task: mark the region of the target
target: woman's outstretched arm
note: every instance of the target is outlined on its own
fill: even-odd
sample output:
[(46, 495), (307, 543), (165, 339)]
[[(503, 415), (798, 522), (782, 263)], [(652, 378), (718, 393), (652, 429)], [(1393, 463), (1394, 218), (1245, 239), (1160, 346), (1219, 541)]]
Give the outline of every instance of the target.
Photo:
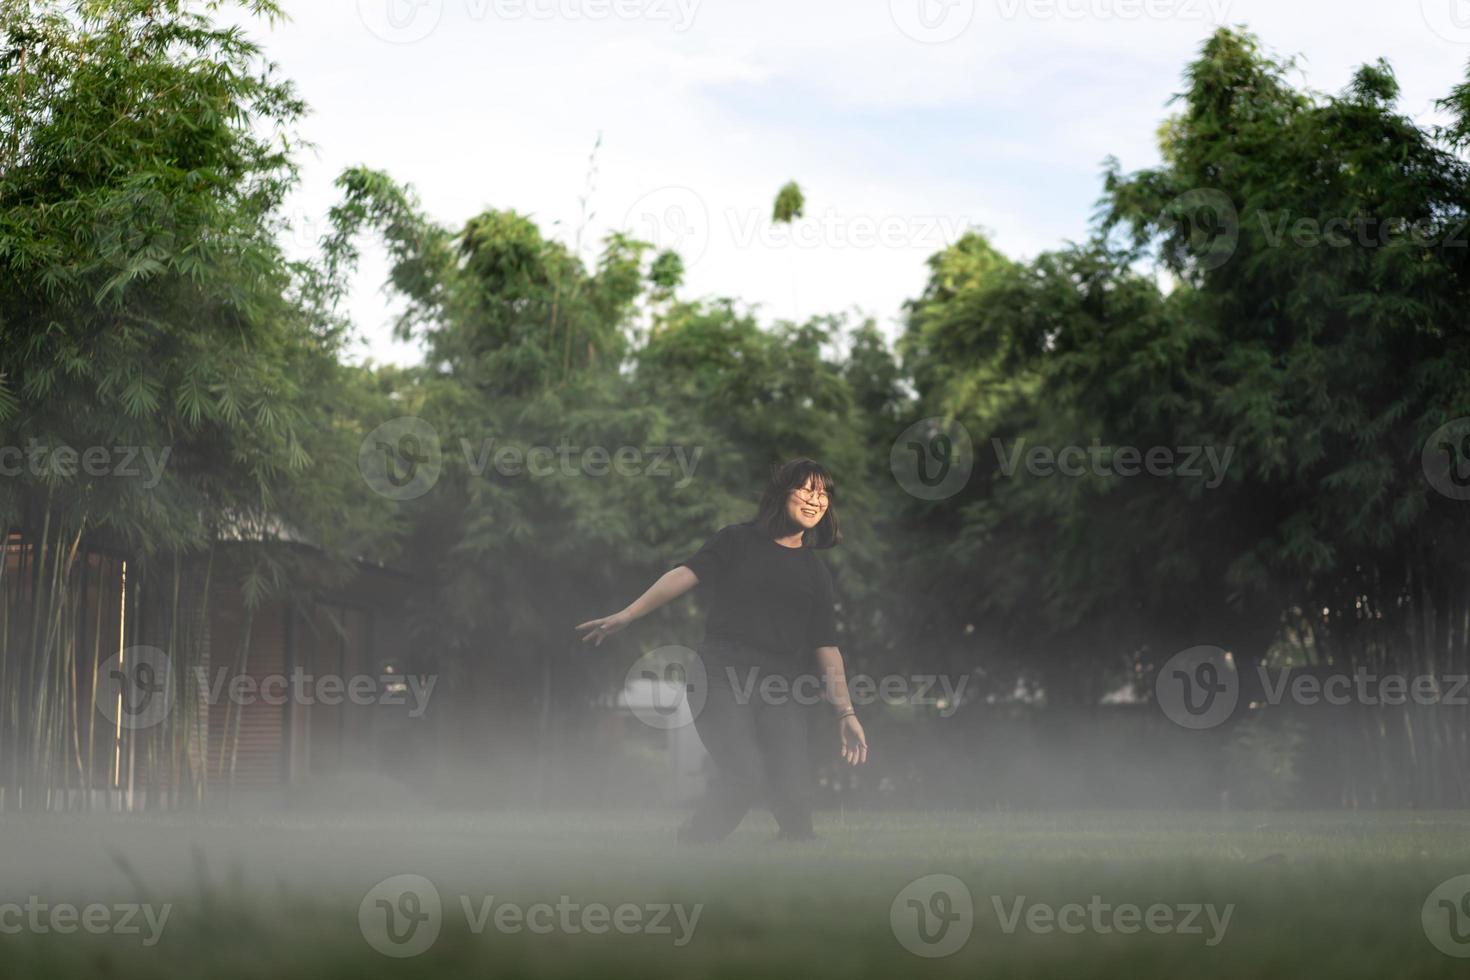
[(652, 612), (688, 591), (698, 584), (698, 578), (688, 566), (679, 565), (665, 573), (637, 599), (622, 610), (611, 615), (579, 624), (576, 628), (589, 630), (582, 638), (583, 642), (595, 637), (595, 645), (599, 646), (603, 639), (623, 629), (635, 620)]

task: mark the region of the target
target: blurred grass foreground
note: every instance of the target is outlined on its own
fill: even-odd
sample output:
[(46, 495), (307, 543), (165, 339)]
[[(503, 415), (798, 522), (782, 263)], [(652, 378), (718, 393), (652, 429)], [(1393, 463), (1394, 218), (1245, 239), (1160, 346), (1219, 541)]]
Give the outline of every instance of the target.
[(205, 962), (211, 977), (521, 976), (1086, 977), (1462, 977), (1464, 874), (1470, 870), (1470, 817), (1462, 813), (1073, 813), (828, 814), (819, 822), (820, 842), (803, 845), (774, 842), (768, 816), (750, 820), (725, 846), (703, 850), (674, 848), (672, 814), (537, 814), (223, 818), (24, 815), (5, 817), (0, 828), (0, 960), (8, 977), (196, 977)]

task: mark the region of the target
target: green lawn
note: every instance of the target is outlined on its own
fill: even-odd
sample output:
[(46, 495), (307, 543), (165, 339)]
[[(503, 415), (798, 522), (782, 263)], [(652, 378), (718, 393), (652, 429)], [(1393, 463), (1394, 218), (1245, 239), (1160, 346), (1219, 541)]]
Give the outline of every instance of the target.
[[(118, 818), (28, 815), (0, 817), (0, 975), (24, 977), (610, 977), (1117, 977), (1328, 978), (1465, 977), (1470, 963), (1436, 950), (1421, 924), (1421, 908), (1442, 880), (1470, 872), (1470, 815), (1458, 813), (1318, 814), (1244, 813), (874, 813), (821, 815), (817, 844), (776, 844), (769, 816), (758, 814), (722, 847), (688, 851), (671, 845), (677, 814), (527, 814)], [(440, 897), (439, 934), (419, 955), (396, 959), (375, 950), (359, 923), (359, 908), (377, 883), (396, 875), (422, 875)], [(39, 911), (16, 932), (3, 903), (33, 905), (106, 906), (109, 923), (121, 921), (129, 902), (172, 906), (153, 946), (142, 912), (137, 934), (57, 932)], [(970, 919), (924, 882), (899, 894), (927, 874), (958, 878), (974, 903)], [(1116, 912), (1134, 905), (1160, 929), (1186, 921), (1200, 932), (1153, 931)], [(1060, 911), (1072, 932), (1027, 930), (1070, 903), (1080, 908)], [(427, 914), (391, 889), (378, 890), (399, 913)], [(957, 945), (951, 955), (925, 958), (907, 950), (899, 934), (926, 952)], [(916, 940), (918, 908), (926, 909), (925, 936)], [(623, 932), (599, 915), (622, 915)], [(514, 916), (531, 914), (537, 933)], [(371, 900), (368, 921), (382, 921)], [(1010, 933), (1001, 921), (1020, 914)]]

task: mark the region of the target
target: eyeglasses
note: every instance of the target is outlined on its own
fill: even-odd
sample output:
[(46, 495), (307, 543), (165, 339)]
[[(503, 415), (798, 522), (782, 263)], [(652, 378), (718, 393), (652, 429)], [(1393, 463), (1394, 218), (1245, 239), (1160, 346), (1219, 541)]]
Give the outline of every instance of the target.
[(824, 504), (828, 503), (829, 499), (828, 493), (824, 489), (810, 490), (804, 487), (794, 488), (792, 492), (796, 494), (805, 500), (812, 501), (819, 501)]

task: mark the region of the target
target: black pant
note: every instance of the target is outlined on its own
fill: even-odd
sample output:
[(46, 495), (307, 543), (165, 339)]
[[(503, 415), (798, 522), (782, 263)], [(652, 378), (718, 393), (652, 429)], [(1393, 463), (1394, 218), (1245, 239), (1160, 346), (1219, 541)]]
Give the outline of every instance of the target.
[(794, 668), (748, 648), (725, 642), (707, 642), (701, 652), (707, 675), (707, 696), (694, 721), (697, 733), (715, 765), (716, 776), (688, 822), (680, 829), (679, 840), (688, 843), (719, 841), (733, 831), (752, 806), (767, 802), (784, 838), (803, 838), (813, 836), (807, 749), (807, 719), (804, 705), (793, 696), (789, 685), (779, 697), (763, 697), (760, 682), (768, 673), (789, 679), (794, 677)]

